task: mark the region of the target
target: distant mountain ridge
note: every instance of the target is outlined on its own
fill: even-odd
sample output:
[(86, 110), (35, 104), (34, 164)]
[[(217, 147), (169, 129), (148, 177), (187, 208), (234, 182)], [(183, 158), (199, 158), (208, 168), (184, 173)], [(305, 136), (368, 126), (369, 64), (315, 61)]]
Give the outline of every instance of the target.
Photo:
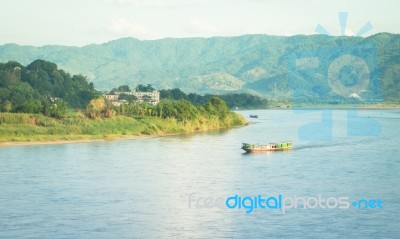
[[(379, 71), (380, 85), (385, 98), (392, 100), (400, 100), (400, 34), (381, 33), (365, 38), (357, 37), (314, 35), (307, 36), (299, 35), (290, 37), (263, 35), (248, 35), (233, 37), (192, 38), (175, 39), (169, 38), (158, 40), (147, 40), (143, 41), (132, 38), (125, 38), (98, 45), (94, 44), (78, 47), (49, 45), (41, 47), (21, 46), (14, 44), (8, 44), (0, 46), (0, 62), (16, 61), (26, 65), (37, 59), (41, 59), (56, 63), (58, 67), (74, 74), (81, 74), (87, 76), (101, 90), (108, 90), (122, 84), (133, 86), (140, 84), (152, 84), (155, 88), (162, 89), (179, 88), (186, 92), (222, 94), (232, 92), (247, 92), (270, 98), (289, 98), (291, 87), (288, 81), (288, 66), (287, 55), (293, 52), (304, 52), (335, 47), (339, 49), (360, 44), (370, 44), (376, 48), (377, 68), (370, 71)], [(326, 88), (327, 82), (322, 82), (323, 76), (314, 76), (322, 73), (316, 70), (315, 74), (304, 75), (296, 72), (295, 78), (304, 83), (302, 94), (311, 97), (317, 97), (318, 93), (311, 86), (317, 84), (321, 88)], [(321, 62), (323, 70), (328, 67), (329, 62)], [(360, 58), (364, 57), (361, 52)]]

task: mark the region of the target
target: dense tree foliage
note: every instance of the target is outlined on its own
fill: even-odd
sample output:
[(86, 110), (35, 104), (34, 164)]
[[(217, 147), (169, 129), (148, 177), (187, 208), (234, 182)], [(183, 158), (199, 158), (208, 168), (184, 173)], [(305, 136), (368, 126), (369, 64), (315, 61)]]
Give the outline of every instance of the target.
[(119, 100), (125, 100), (129, 103), (135, 102), (137, 99), (137, 97), (133, 95), (130, 95), (123, 93), (119, 95)]
[[(218, 95), (218, 97), (225, 101), (229, 108), (236, 108), (236, 107), (241, 109), (246, 108), (268, 108), (268, 100), (261, 98), (261, 97), (245, 93), (237, 93), (235, 94), (230, 94)], [(196, 105), (203, 105), (212, 99), (216, 95), (208, 94), (204, 95), (200, 95), (195, 93), (189, 93), (188, 95), (181, 90), (177, 88), (173, 89), (165, 90), (160, 90), (160, 99), (168, 99), (179, 100), (183, 99), (187, 100)]]
[(188, 99), (188, 97), (183, 91), (178, 88), (173, 88), (175, 89), (171, 89), (165, 90), (166, 89), (160, 90), (160, 98), (165, 99), (172, 99), (177, 100), (184, 99)]
[(155, 90), (155, 88), (153, 88), (151, 84), (146, 85), (148, 86), (140, 84), (136, 87), (135, 91), (136, 90), (138, 92), (151, 92)]
[(0, 63), (0, 110), (8, 112), (44, 113), (44, 114), (56, 117), (64, 113), (68, 107), (79, 108), (85, 108), (89, 102), (97, 93), (92, 83), (88, 83), (86, 77), (79, 75), (71, 76), (62, 70), (57, 69), (57, 65), (53, 63), (41, 60), (37, 60), (25, 67), (16, 62)]
[(110, 92), (110, 93), (121, 92), (130, 92), (131, 90), (129, 86), (127, 85), (122, 85), (116, 88), (113, 88)]
[(175, 119), (182, 122), (193, 120), (197, 120), (203, 117), (204, 118), (215, 117), (218, 119), (223, 120), (235, 113), (230, 111), (226, 103), (220, 97), (213, 96), (203, 105), (195, 105), (185, 99), (175, 100), (170, 99), (162, 100), (158, 105), (153, 105), (145, 103), (139, 104), (122, 104), (119, 106), (115, 106), (106, 104), (103, 99), (95, 99), (91, 101), (88, 111), (91, 118), (102, 117), (108, 117), (106, 112), (112, 111), (119, 115), (122, 115), (136, 117), (156, 117), (164, 119)]

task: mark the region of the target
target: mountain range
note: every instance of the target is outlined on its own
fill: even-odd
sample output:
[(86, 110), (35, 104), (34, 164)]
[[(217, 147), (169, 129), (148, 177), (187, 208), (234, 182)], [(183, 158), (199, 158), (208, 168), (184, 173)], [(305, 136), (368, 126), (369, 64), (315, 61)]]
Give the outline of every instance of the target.
[[(149, 40), (140, 40), (132, 38), (124, 38), (101, 44), (92, 44), (81, 47), (53, 45), (46, 45), (41, 47), (6, 44), (0, 46), (0, 62), (16, 61), (26, 65), (35, 60), (40, 59), (56, 63), (58, 67), (73, 74), (82, 74), (94, 83), (97, 89), (106, 91), (121, 85), (135, 86), (139, 84), (151, 84), (157, 89), (166, 89), (179, 88), (186, 92), (194, 92), (200, 94), (218, 94), (244, 92), (262, 96), (266, 98), (286, 99), (293, 95), (307, 99), (324, 98), (347, 97), (334, 89), (339, 82), (343, 87), (350, 88), (358, 96), (367, 92), (374, 92), (361, 97), (382, 97), (386, 100), (400, 100), (400, 34), (381, 33), (367, 37), (332, 36), (320, 35), (272, 36), (268, 35), (247, 35), (232, 37), (193, 38)], [(369, 86), (357, 85), (358, 78), (365, 78), (368, 72)]]

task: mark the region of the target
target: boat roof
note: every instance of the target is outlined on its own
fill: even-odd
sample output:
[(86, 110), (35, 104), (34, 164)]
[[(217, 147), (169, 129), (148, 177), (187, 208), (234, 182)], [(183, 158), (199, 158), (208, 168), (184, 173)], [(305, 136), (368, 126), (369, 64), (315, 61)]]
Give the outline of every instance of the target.
[(244, 143), (242, 144), (247, 144), (262, 145), (273, 145), (285, 143), (292, 143), (292, 141), (285, 141), (277, 143), (275, 142), (271, 142), (266, 144), (254, 143)]

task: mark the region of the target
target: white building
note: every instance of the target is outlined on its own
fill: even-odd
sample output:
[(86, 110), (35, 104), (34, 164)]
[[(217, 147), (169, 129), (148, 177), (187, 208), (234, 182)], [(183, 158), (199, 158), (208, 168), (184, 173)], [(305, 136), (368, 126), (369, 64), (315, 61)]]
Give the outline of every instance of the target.
[(157, 105), (159, 103), (160, 99), (160, 94), (158, 91), (148, 92), (140, 92), (133, 91), (129, 92), (114, 92), (114, 94), (106, 94), (105, 97), (106, 99), (111, 101), (114, 105), (119, 105), (122, 103), (120, 99), (119, 101), (119, 95), (121, 94), (132, 95), (136, 97), (137, 98), (136, 102), (141, 103), (145, 101), (149, 101), (148, 102), (153, 105)]
[(117, 101), (118, 99), (118, 95), (116, 94), (105, 94), (105, 99), (108, 100), (113, 101)]

